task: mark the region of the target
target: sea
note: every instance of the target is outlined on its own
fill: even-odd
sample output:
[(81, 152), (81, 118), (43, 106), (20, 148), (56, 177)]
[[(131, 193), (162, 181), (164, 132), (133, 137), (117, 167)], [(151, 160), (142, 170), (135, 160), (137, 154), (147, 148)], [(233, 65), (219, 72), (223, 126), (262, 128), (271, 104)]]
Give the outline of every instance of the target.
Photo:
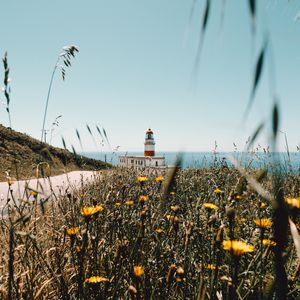
[[(181, 153), (175, 152), (157, 152), (155, 156), (164, 156), (165, 158), (166, 165), (174, 165), (178, 157), (181, 156), (181, 167), (185, 169), (188, 168), (205, 168), (215, 166), (231, 166), (234, 164), (245, 168), (262, 169), (269, 169), (277, 165), (284, 171), (289, 172), (300, 172), (300, 152), (279, 152), (275, 153), (265, 152), (185, 152)], [(84, 155), (88, 157), (108, 162), (113, 165), (117, 165), (119, 156), (124, 155), (132, 155), (136, 156), (143, 155), (143, 152), (85, 152)]]

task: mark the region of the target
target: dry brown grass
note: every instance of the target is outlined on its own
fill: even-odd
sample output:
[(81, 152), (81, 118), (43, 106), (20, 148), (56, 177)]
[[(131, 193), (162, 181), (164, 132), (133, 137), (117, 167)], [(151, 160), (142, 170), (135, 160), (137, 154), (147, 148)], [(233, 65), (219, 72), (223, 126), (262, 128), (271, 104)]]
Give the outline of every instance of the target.
[[(142, 183), (137, 180), (138, 173), (128, 170), (116, 170), (100, 177), (93, 183), (69, 194), (57, 195), (57, 200), (49, 201), (43, 213), (39, 204), (40, 195), (32, 196), (27, 202), (22, 219), (16, 209), (11, 208), (9, 218), (1, 221), (1, 233), (0, 284), (3, 299), (90, 299), (217, 299), (217, 294), (220, 299), (254, 299), (272, 297), (274, 290), (274, 246), (261, 243), (265, 239), (273, 239), (273, 227), (259, 228), (253, 219), (264, 218), (272, 218), (272, 206), (258, 195), (241, 177), (236, 170), (217, 166), (209, 169), (179, 171), (173, 190), (167, 195), (166, 204), (162, 206), (163, 193), (162, 184), (156, 181), (154, 175)], [(288, 292), (290, 299), (299, 299), (299, 266), (294, 244), (289, 236), (289, 243), (284, 249), (284, 262), (288, 276)], [(255, 247), (253, 251), (248, 252), (243, 247), (244, 254), (234, 255), (236, 250), (226, 251), (223, 247), (224, 240), (239, 240)], [(288, 174), (283, 184), (287, 194), (294, 197), (299, 196), (300, 176)], [(265, 189), (271, 189), (271, 182), (267, 177), (259, 179)], [(290, 217), (297, 224), (299, 218), (297, 209), (290, 209)], [(212, 203), (218, 206), (217, 210), (206, 205), (203, 203)], [(87, 209), (83, 212), (82, 207), (98, 207), (98, 209)], [(74, 228), (73, 236), (67, 229)], [(81, 215), (90, 212), (90, 216)]]

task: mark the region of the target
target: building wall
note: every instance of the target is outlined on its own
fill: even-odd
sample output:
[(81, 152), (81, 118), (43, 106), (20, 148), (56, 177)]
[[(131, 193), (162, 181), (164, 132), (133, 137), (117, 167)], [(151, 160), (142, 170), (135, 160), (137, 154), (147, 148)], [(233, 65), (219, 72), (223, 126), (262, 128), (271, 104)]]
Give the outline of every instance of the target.
[(120, 156), (118, 166), (122, 167), (126, 167), (138, 169), (150, 168), (163, 167), (165, 166), (165, 158), (163, 157), (156, 157), (158, 158), (152, 157), (140, 157)]

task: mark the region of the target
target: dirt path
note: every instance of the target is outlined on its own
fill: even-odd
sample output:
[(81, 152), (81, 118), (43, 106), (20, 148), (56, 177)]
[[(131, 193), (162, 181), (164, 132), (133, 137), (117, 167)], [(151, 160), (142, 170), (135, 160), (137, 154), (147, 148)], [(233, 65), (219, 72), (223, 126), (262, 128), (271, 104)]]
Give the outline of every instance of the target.
[(50, 181), (47, 179), (42, 178), (37, 180), (38, 179), (23, 180), (15, 182), (10, 186), (10, 190), (7, 182), (0, 182), (0, 212), (6, 204), (8, 198), (11, 198), (11, 193), (15, 200), (26, 198), (26, 193), (29, 194), (31, 189), (40, 193), (41, 193), (43, 198), (46, 198), (51, 195), (51, 186), (54, 193), (65, 192), (63, 191), (79, 188), (81, 184), (85, 184), (91, 181), (95, 180), (95, 178), (99, 176), (100, 172), (88, 171), (75, 171), (56, 176), (50, 177)]

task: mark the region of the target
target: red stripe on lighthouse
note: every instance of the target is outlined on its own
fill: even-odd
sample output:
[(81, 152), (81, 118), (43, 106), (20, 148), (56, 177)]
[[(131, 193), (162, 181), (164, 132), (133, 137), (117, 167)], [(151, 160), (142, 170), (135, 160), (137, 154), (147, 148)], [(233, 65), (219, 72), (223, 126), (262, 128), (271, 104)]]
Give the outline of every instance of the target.
[(144, 152), (144, 156), (152, 156), (150, 157), (155, 156), (155, 151), (153, 151), (145, 150)]

